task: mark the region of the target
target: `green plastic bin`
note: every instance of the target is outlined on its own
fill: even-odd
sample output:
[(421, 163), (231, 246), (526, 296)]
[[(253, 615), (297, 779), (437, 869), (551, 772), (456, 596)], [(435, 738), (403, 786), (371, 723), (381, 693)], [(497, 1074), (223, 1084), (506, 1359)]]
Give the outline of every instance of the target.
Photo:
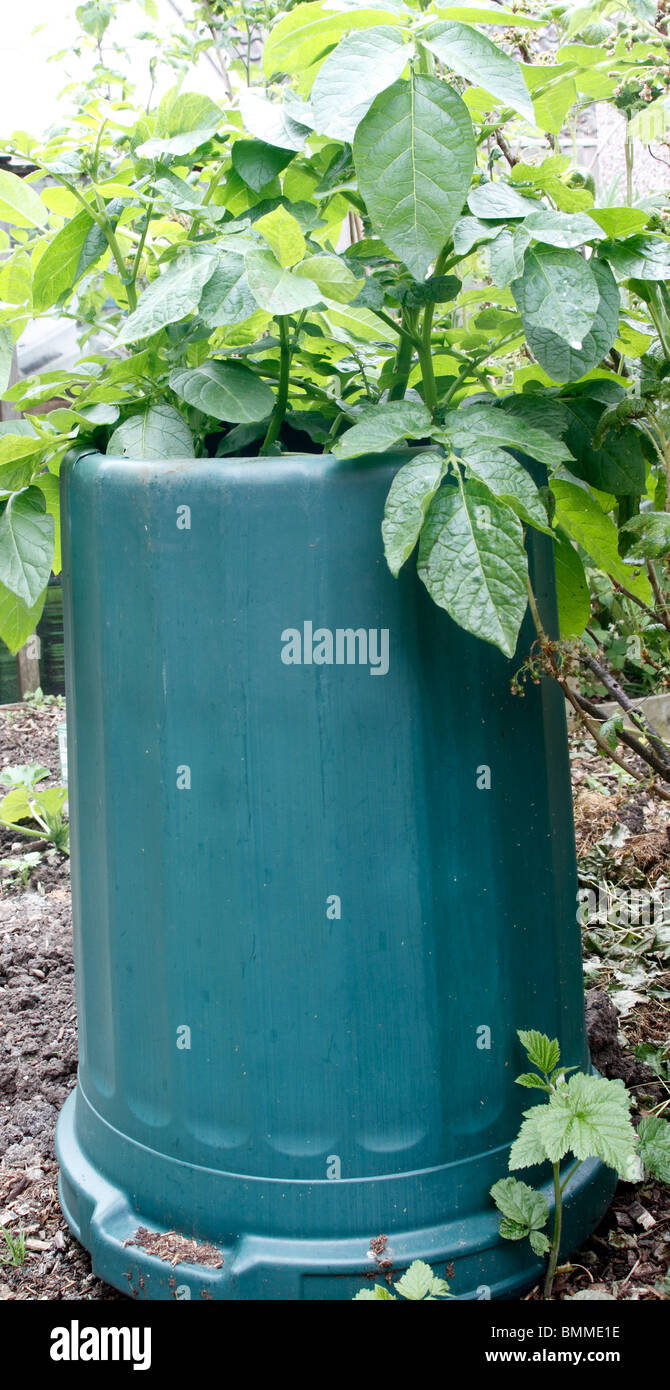
[[(565, 1065), (587, 1066), (573, 832), (564, 709), (559, 689), (546, 682), (520, 700), (509, 693), (514, 663), (463, 632), (432, 604), (412, 568), (394, 581), (384, 562), (379, 526), (388, 485), (404, 454), (343, 462), (321, 456), (143, 462), (89, 455), (64, 465), (63, 526), (72, 863), (80, 1042), (79, 1081), (58, 1122), (62, 1209), (101, 1278), (140, 1298), (348, 1300), (378, 1268), (369, 1241), (383, 1233), (395, 1271), (419, 1256), (440, 1268), (453, 1261), (452, 1291), (460, 1298), (514, 1297), (542, 1268), (526, 1244), (501, 1241), (489, 1187), (507, 1172), (508, 1151), (529, 1096), (513, 1084), (524, 1063), (515, 1030), (535, 1027), (560, 1038)], [(583, 1165), (566, 1194), (565, 1249), (588, 1235), (607, 1207), (615, 1176), (595, 1162)], [(140, 1227), (215, 1246), (176, 1266), (147, 1249)], [(532, 561), (540, 606), (551, 628), (555, 609), (550, 541), (534, 536)]]

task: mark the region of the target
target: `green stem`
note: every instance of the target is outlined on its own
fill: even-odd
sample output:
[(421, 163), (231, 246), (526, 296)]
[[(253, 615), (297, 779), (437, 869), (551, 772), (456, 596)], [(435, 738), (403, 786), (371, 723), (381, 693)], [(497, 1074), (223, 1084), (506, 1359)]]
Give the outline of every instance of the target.
[(288, 318), (284, 315), (277, 318), (279, 330), (280, 344), (280, 363), (278, 387), (276, 401), (267, 432), (261, 448), (261, 454), (267, 453), (276, 440), (285, 416), (288, 401), (290, 377), (291, 351)]
[(633, 198), (633, 177), (634, 155), (633, 141), (630, 136), (630, 118), (627, 118), (626, 124), (625, 143), (624, 141), (625, 155), (626, 181), (626, 201), (628, 207), (632, 206)]
[(554, 1222), (552, 1240), (543, 1291), (544, 1300), (550, 1299), (557, 1266), (562, 1229), (562, 1190), (560, 1178), (560, 1163), (553, 1163), (554, 1209)]
[(389, 391), (388, 400), (400, 400), (404, 398), (412, 365), (414, 346), (412, 335), (408, 332), (401, 332), (395, 360), (393, 383)]

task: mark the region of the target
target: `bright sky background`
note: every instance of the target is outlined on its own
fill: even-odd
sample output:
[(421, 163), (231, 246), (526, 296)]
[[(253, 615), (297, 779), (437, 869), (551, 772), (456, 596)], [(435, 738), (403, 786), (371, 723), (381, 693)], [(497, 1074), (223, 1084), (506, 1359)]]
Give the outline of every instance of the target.
[[(58, 119), (58, 95), (69, 81), (82, 77), (83, 63), (72, 55), (57, 62), (48, 61), (50, 55), (71, 46), (79, 31), (74, 15), (79, 0), (3, 0), (0, 24), (0, 138), (7, 139), (13, 130), (21, 129), (37, 136)], [(119, 17), (110, 29), (113, 37), (122, 43), (131, 56), (131, 69), (140, 96), (148, 94), (145, 53), (140, 61), (142, 45), (134, 41), (134, 35), (144, 29), (156, 27), (147, 18), (139, 4), (132, 0), (120, 6)], [(222, 94), (221, 84), (208, 62), (202, 58), (198, 71), (197, 89), (219, 98)], [(160, 31), (178, 26), (179, 20), (167, 0), (158, 0)], [(162, 67), (159, 90), (170, 86), (169, 70)], [(181, 0), (180, 7), (186, 14), (190, 12), (189, 0)]]

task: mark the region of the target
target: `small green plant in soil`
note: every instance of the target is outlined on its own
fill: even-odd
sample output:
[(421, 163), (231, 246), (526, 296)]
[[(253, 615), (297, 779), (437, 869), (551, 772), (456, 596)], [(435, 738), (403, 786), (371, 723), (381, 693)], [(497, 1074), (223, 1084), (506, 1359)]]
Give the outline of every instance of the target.
[(17, 1235), (13, 1237), (4, 1226), (1, 1231), (5, 1247), (0, 1253), (0, 1265), (8, 1265), (19, 1267), (25, 1263), (26, 1249), (25, 1234), (21, 1226)]
[(9, 871), (4, 883), (8, 885), (17, 883), (24, 889), (27, 885), (33, 870), (41, 863), (42, 855), (40, 851), (30, 851), (23, 855), (0, 859), (0, 867)]
[[(642, 1119), (637, 1136), (630, 1118), (631, 1098), (622, 1081), (579, 1072), (568, 1078), (568, 1072), (576, 1069), (561, 1067), (559, 1042), (533, 1030), (518, 1034), (534, 1071), (516, 1077), (518, 1085), (545, 1093), (546, 1103), (527, 1110), (510, 1153), (509, 1168), (515, 1170), (551, 1163), (553, 1178), (553, 1221), (551, 1237), (544, 1232), (550, 1218), (550, 1207), (543, 1193), (512, 1176), (498, 1180), (490, 1192), (501, 1214), (500, 1235), (513, 1241), (528, 1238), (535, 1254), (548, 1256), (543, 1293), (550, 1299), (558, 1260), (562, 1232), (564, 1192), (583, 1161), (596, 1157), (628, 1181), (635, 1181), (644, 1171), (664, 1181), (670, 1173), (670, 1126), (657, 1115)], [(571, 1157), (574, 1161), (563, 1171), (563, 1161)]]
[[(69, 826), (64, 817), (64, 809), (68, 796), (67, 787), (61, 785), (42, 789), (37, 785), (49, 775), (49, 770), (36, 764), (7, 768), (0, 776), (0, 780), (12, 788), (0, 802), (0, 824), (7, 826), (21, 834), (39, 840), (49, 840), (60, 852), (69, 856)], [(23, 823), (27, 821), (33, 822), (30, 826)]]
[[(441, 1298), (451, 1298), (448, 1282), (436, 1275), (428, 1264), (416, 1259), (401, 1277), (392, 1286), (404, 1301), (434, 1301)], [(362, 1300), (375, 1301), (379, 1300), (398, 1301), (395, 1294), (391, 1293), (387, 1285), (375, 1283), (372, 1287), (361, 1289), (355, 1296), (354, 1301)]]

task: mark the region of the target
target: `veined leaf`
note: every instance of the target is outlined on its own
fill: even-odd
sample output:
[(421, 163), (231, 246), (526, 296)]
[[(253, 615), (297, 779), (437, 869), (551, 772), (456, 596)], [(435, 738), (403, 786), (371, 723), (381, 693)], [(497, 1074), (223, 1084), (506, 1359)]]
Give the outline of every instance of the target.
[(332, 138), (351, 142), (357, 127), (376, 96), (400, 77), (412, 52), (401, 32), (389, 26), (375, 26), (346, 35), (329, 55), (318, 72), (311, 93), (311, 102), (316, 131)]
[(468, 24), (449, 19), (430, 26), (422, 34), (422, 40), (443, 64), (470, 82), (485, 89), (488, 93), (526, 118), (531, 124), (535, 123), (533, 104), (519, 64), (487, 37)]
[(471, 476), (484, 483), (493, 494), (512, 508), (521, 519), (541, 530), (550, 532), (546, 508), (536, 485), (525, 467), (504, 450), (491, 447), (482, 439), (475, 450), (463, 454), (462, 461)]
[(205, 323), (212, 328), (241, 323), (252, 315), (256, 309), (256, 301), (249, 286), (244, 257), (235, 253), (227, 253), (217, 264), (216, 268), (205, 284), (199, 304), (199, 313)]
[(465, 256), (479, 243), (488, 242), (496, 238), (505, 230), (502, 225), (483, 221), (471, 215), (465, 215), (456, 222), (453, 231), (453, 241), (455, 253), (460, 256)]
[(272, 389), (251, 370), (239, 362), (208, 360), (198, 367), (191, 369), (179, 368), (172, 372), (169, 379), (170, 386), (181, 398), (204, 413), (217, 419), (233, 423), (252, 423), (266, 418), (272, 411), (275, 399)]
[(203, 288), (217, 267), (217, 256), (213, 248), (208, 246), (193, 246), (187, 248), (170, 262), (167, 269), (145, 289), (134, 312), (129, 315), (119, 336), (119, 342), (133, 342), (152, 335), (165, 326), (183, 319), (198, 307)]
[(255, 224), (256, 229), (268, 244), (282, 268), (291, 268), (304, 257), (306, 250), (306, 243), (298, 222), (281, 203), (269, 213), (260, 218)]
[(561, 402), (569, 418), (566, 439), (575, 460), (570, 466), (571, 472), (600, 491), (617, 496), (627, 495), (642, 496), (646, 489), (646, 462), (640, 433), (630, 426), (621, 430), (612, 429), (607, 432), (600, 447), (596, 448), (593, 441), (602, 413), (602, 407), (598, 402), (582, 396), (566, 398)]
[(536, 1030), (519, 1030), (518, 1036), (530, 1062), (547, 1075), (551, 1074), (560, 1061), (560, 1046), (557, 1039), (552, 1039)]
[(670, 277), (670, 239), (661, 237), (634, 235), (622, 241), (604, 243), (599, 253), (608, 261), (617, 276), (622, 279), (635, 278), (650, 280), (667, 281)]
[(650, 1115), (643, 1117), (638, 1128), (639, 1154), (645, 1169), (651, 1176), (665, 1183), (670, 1183), (670, 1126), (667, 1120), (658, 1115)]
[(0, 638), (8, 648), (11, 654), (15, 655), (35, 630), (41, 616), (46, 596), (46, 585), (34, 605), (27, 604), (3, 584), (0, 582)]
[(540, 365), (555, 382), (575, 382), (599, 364), (610, 350), (617, 334), (620, 308), (620, 295), (615, 279), (608, 265), (594, 257), (589, 263), (589, 267), (598, 287), (599, 297), (594, 321), (579, 350), (572, 347), (561, 337), (539, 322), (526, 325), (526, 335), (529, 348)]
[(542, 204), (521, 194), (507, 182), (499, 180), (481, 183), (470, 191), (467, 200), (469, 210), (477, 218), (494, 220), (523, 219), (540, 208)]
[(666, 512), (645, 511), (633, 517), (622, 528), (623, 532), (632, 538), (632, 548), (637, 555), (652, 559), (662, 559), (670, 553), (670, 514)]
[(221, 108), (204, 94), (180, 92), (175, 86), (162, 98), (156, 114), (154, 136), (139, 146), (136, 152), (141, 158), (154, 158), (165, 155), (183, 156), (188, 154), (210, 139), (223, 123), (224, 118)]
[(629, 1116), (631, 1100), (622, 1080), (609, 1080), (601, 1076), (577, 1073), (566, 1082), (559, 1084), (545, 1105), (537, 1106), (536, 1123), (540, 1139), (551, 1162), (558, 1162), (569, 1152), (581, 1160), (592, 1157), (599, 1158), (623, 1176), (627, 1175), (636, 1150), (636, 1135)]
[(555, 536), (554, 554), (556, 593), (560, 635), (564, 639), (580, 637), (591, 618), (591, 609), (588, 583), (581, 559), (576, 549), (567, 536), (556, 531)]
[(44, 203), (28, 182), (7, 170), (0, 170), (0, 222), (4, 221), (13, 226), (25, 228), (43, 227), (48, 220), (48, 212)]
[(310, 128), (297, 121), (283, 103), (273, 102), (266, 96), (252, 89), (243, 89), (239, 98), (239, 105), (245, 129), (267, 144), (287, 150), (298, 151), (303, 149)]
[(621, 559), (618, 549), (618, 533), (614, 522), (601, 509), (590, 493), (584, 488), (560, 479), (552, 479), (551, 486), (556, 505), (556, 521), (587, 553), (598, 567), (647, 603), (651, 603), (651, 590), (645, 574), (637, 573)]
[(250, 140), (242, 139), (235, 142), (232, 146), (231, 157), (233, 167), (242, 179), (253, 191), (258, 193), (286, 167), (293, 156), (292, 151), (269, 144), (259, 139)]
[(568, 213), (546, 209), (541, 209), (532, 213), (524, 220), (523, 227), (531, 235), (534, 240), (560, 248), (574, 248), (588, 242), (604, 240), (605, 234), (602, 229), (591, 216), (583, 212)]
[(127, 457), (135, 461), (168, 459), (174, 457), (189, 458), (194, 457), (194, 446), (190, 429), (175, 407), (160, 403), (126, 419), (113, 433), (107, 445), (106, 455)]
[(281, 266), (272, 252), (255, 249), (247, 253), (246, 264), (249, 287), (258, 305), (274, 316), (290, 314), (312, 306), (322, 301), (322, 293), (313, 282)]
[(513, 657), (527, 604), (527, 558), (523, 543), (522, 523), (510, 508), (498, 502), (487, 488), (477, 482), (468, 482), (457, 488), (441, 488), (435, 496), (421, 532), (418, 571), (432, 598), (466, 631), (497, 646), (508, 657)]
[(422, 280), (446, 242), (463, 206), (475, 163), (475, 141), (470, 116), (459, 94), (445, 83), (432, 77), (413, 77), (408, 81), (400, 80), (379, 95), (355, 133), (353, 151), (361, 192), (376, 230), (417, 279)]
[(595, 220), (604, 232), (606, 236), (612, 238), (625, 237), (641, 231), (648, 223), (650, 214), (640, 209), (623, 206), (600, 208), (594, 207), (589, 215)]
[(296, 275), (304, 276), (316, 284), (322, 294), (323, 298), (345, 304), (354, 300), (365, 283), (365, 278), (358, 279), (340, 257), (324, 253), (310, 256), (300, 264), (293, 268)]
[(75, 287), (79, 280), (86, 272), (108, 249), (108, 244), (103, 232), (88, 213), (82, 208), (50, 241), (36, 268), (33, 284), (33, 300), (35, 311), (40, 314), (56, 303), (62, 296)]
[(45, 500), (38, 488), (31, 486), (10, 496), (0, 520), (0, 582), (29, 607), (36, 604), (49, 579), (54, 545), (54, 520), (45, 510)]
[(445, 428), (455, 448), (462, 451), (467, 461), (468, 455), (475, 457), (482, 449), (501, 448), (515, 448), (549, 467), (557, 467), (564, 463), (570, 463), (572, 457), (568, 447), (561, 438), (555, 438), (543, 429), (496, 407), (483, 402), (451, 412), (446, 417)]
[(14, 349), (14, 342), (11, 330), (7, 324), (0, 324), (0, 396), (3, 395), (9, 384), (11, 375)]
[(520, 1239), (531, 1236), (531, 1232), (539, 1232), (545, 1227), (549, 1219), (549, 1208), (543, 1194), (515, 1178), (509, 1177), (497, 1181), (491, 1189), (491, 1195), (503, 1218), (500, 1227), (500, 1234), (509, 1239)]
[(399, 25), (400, 15), (391, 8), (358, 6), (337, 11), (318, 1), (314, 3), (301, 4), (282, 17), (272, 29), (264, 47), (263, 66), (267, 77), (281, 71), (288, 74), (303, 73), (319, 57), (334, 45), (340, 36), (350, 30), (365, 29), (375, 25)]
[(500, 288), (505, 287), (522, 274), (525, 254), (532, 238), (523, 223), (513, 229), (503, 228), (495, 239), (491, 241), (488, 250), (490, 275), (495, 285)]
[(333, 449), (335, 456), (341, 458), (350, 458), (369, 453), (383, 452), (402, 440), (424, 437), (431, 430), (432, 421), (430, 413), (422, 403), (403, 400), (385, 403), (364, 410), (356, 424), (342, 434)]
[(522, 317), (525, 331), (538, 327), (556, 334), (577, 352), (582, 349), (584, 339), (594, 323), (599, 304), (599, 288), (588, 263), (575, 251), (536, 246), (526, 253), (522, 277), (512, 282), (512, 292)]
[(394, 477), (386, 500), (382, 530), (386, 560), (392, 574), (396, 576), (416, 545), (428, 509), (444, 475), (446, 464), (445, 458), (434, 452), (426, 452), (418, 455), (401, 467)]

